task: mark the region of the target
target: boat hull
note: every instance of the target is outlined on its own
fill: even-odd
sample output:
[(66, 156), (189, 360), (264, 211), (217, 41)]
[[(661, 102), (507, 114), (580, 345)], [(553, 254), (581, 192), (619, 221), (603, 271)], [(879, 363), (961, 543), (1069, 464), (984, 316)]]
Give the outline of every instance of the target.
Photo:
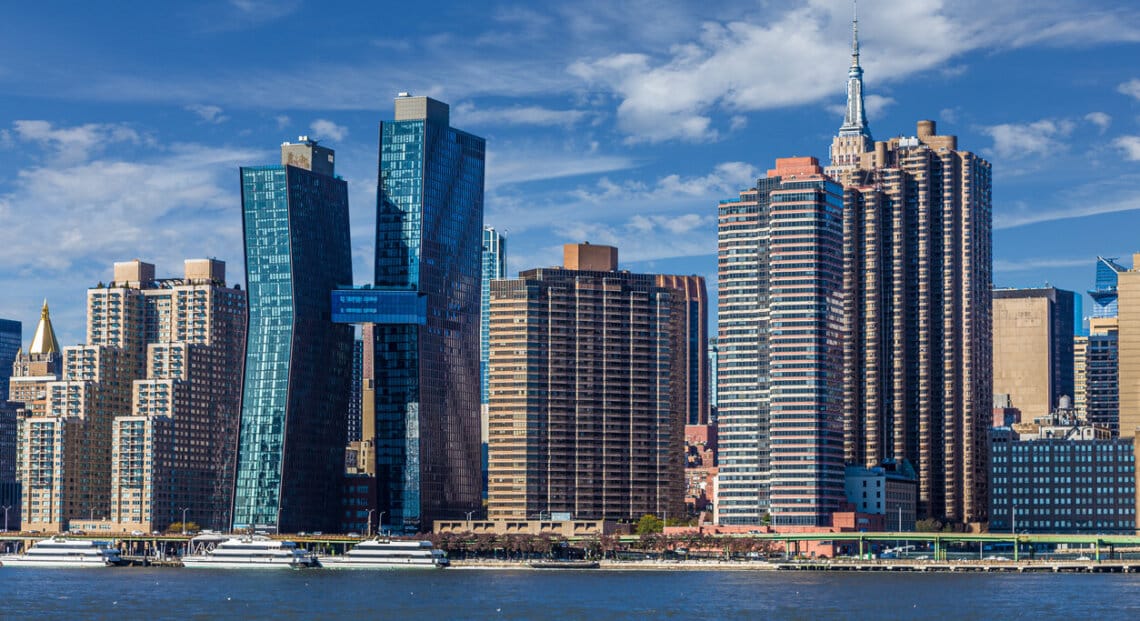
[(332, 557), (319, 558), (320, 567), (328, 569), (365, 570), (432, 570), (444, 568), (448, 565), (434, 563), (429, 560), (407, 560), (403, 559), (397, 560), (351, 559)]
[(28, 559), (17, 557), (0, 557), (0, 567), (29, 567), (52, 568), (97, 568), (112, 567), (121, 564), (121, 561), (112, 561), (104, 559), (77, 560), (73, 559)]
[(299, 563), (295, 563), (284, 560), (251, 559), (247, 560), (206, 560), (182, 558), (182, 567), (196, 569), (299, 569), (311, 567), (312, 565)]

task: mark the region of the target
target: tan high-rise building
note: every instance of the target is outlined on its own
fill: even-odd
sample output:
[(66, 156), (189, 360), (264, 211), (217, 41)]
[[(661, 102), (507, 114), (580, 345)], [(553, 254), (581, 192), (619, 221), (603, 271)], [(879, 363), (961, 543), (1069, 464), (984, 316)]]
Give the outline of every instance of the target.
[(858, 165), (835, 171), (845, 187), (845, 403), (844, 408), (847, 463), (874, 466), (887, 459), (910, 460), (919, 478), (919, 515), (959, 522), (984, 523), (987, 513), (988, 430), (992, 420), (992, 347), (991, 166), (972, 152), (958, 150), (956, 136), (936, 134), (934, 121), (919, 121), (916, 136), (875, 143), (873, 150), (861, 154)]
[(993, 293), (993, 391), (997, 394), (1008, 394), (1014, 407), (1020, 411), (1025, 421), (1049, 415), (1059, 404), (1061, 396), (1073, 396), (1073, 378), (1074, 292), (1049, 287), (1029, 289), (996, 289)]
[(62, 380), (46, 384), (46, 406), (40, 415), (23, 417), (20, 421), (24, 524), (44, 532), (76, 528), (97, 531), (159, 530), (180, 519), (187, 508), (187, 518), (207, 527), (227, 526), (232, 495), (245, 330), (246, 292), (224, 286), (224, 263), (210, 259), (187, 261), (184, 278), (156, 280), (154, 266), (137, 260), (115, 264), (113, 282), (88, 290), (87, 344), (64, 348)]
[[(635, 519), (645, 514), (679, 517), (684, 510), (683, 441), (688, 377), (683, 353), (686, 334), (684, 292), (657, 285), (657, 276), (617, 271), (617, 251), (613, 247), (567, 245), (565, 267), (527, 270), (517, 278), (491, 282), (489, 374), (489, 479), (488, 517), (493, 520), (522, 519), (564, 512), (576, 519)], [(568, 269), (571, 263), (589, 269)]]
[(1140, 252), (1133, 255), (1133, 269), (1118, 274), (1118, 305), (1117, 328), (1118, 348), (1119, 414), (1119, 432), (1122, 437), (1140, 437), (1140, 375)]

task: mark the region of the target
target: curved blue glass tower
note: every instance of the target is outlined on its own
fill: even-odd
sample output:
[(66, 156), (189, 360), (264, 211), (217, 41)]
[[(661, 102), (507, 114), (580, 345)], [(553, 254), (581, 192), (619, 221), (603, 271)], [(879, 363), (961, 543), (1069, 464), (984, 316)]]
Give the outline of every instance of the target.
[(427, 300), (425, 324), (377, 324), (375, 331), (375, 399), (378, 509), (388, 515), (394, 527), (409, 531), (430, 529), (433, 520), (458, 518), (471, 511), (481, 513), (480, 405), (479, 340), (485, 140), (449, 126), (449, 106), (432, 98), (400, 96), (396, 101), (395, 121), (380, 123), (380, 142), (375, 289), (412, 292)]
[(344, 471), (345, 419), (352, 375), (353, 327), (331, 322), (331, 290), (352, 282), (347, 184), (333, 175), (333, 151), (303, 138), (300, 144), (283, 144), (283, 166), (241, 167), (243, 220), (249, 306), (249, 323), (233, 518), (233, 529), (264, 529), (272, 532), (335, 531), (339, 524), (340, 486)]

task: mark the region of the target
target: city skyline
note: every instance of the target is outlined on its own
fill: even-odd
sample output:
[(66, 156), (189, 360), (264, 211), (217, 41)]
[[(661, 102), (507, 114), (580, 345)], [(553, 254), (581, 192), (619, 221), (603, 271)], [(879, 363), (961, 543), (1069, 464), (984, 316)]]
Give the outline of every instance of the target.
[[(353, 21), (304, 3), (219, 2), (181, 8), (171, 17), (161, 8), (141, 8), (124, 21), (77, 6), (66, 24), (33, 7), (12, 16), (15, 35), (1, 44), (9, 63), (0, 74), (12, 96), (0, 104), (0, 154), (8, 165), (0, 181), (0, 259), (6, 291), (0, 315), (34, 325), (43, 298), (49, 298), (61, 344), (82, 342), (85, 288), (106, 278), (105, 264), (131, 256), (166, 265), (186, 256), (216, 256), (242, 274), (238, 164), (273, 159), (271, 145), (306, 134), (337, 150), (349, 188), (356, 280), (365, 282), (373, 254), (376, 128), (396, 91), (437, 96), (452, 103), (455, 124), (488, 138), (486, 223), (505, 231), (513, 242), (508, 274), (530, 266), (556, 264), (561, 243), (587, 240), (620, 246), (632, 271), (699, 274), (715, 286), (715, 202), (749, 187), (775, 157), (797, 154), (821, 157), (843, 114), (845, 75), (850, 47), (850, 3), (837, 0), (776, 8), (729, 2), (712, 9), (687, 3), (656, 7), (651, 28), (636, 8), (499, 5), (489, 11), (457, 5), (421, 21), (421, 7), (385, 9), (384, 20), (368, 18), (380, 8), (352, 7)], [(1016, 287), (1051, 285), (1087, 292), (1096, 255), (1130, 260), (1138, 192), (1140, 78), (1129, 64), (1140, 40), (1140, 12), (1118, 1), (1090, 7), (1060, 0), (1047, 4), (1014, 2), (979, 10), (972, 4), (865, 2), (859, 15), (868, 121), (884, 137), (909, 130), (916, 118), (930, 118), (994, 163), (994, 285)], [(35, 228), (52, 222), (61, 248), (48, 260), (34, 259)], [(312, 44), (309, 56), (282, 54), (301, 35)], [(298, 75), (323, 88), (285, 89)]]

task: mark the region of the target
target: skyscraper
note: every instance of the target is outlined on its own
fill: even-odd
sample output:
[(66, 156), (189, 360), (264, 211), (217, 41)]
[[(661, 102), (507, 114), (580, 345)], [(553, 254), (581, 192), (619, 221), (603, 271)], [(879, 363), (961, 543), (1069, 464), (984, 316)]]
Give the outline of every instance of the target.
[(0, 505), (18, 509), (14, 512), (10, 510), (6, 522), (0, 523), (0, 529), (6, 530), (19, 524), (19, 484), (16, 478), (17, 446), (17, 404), (8, 400), (9, 384), (17, 354), (21, 350), (22, 336), (22, 326), (19, 321), (0, 319)]
[[(481, 403), (486, 404), (488, 400), (486, 371), (489, 343), (490, 281), (507, 277), (506, 266), (506, 238), (494, 228), (486, 225), (483, 230), (482, 254), (481, 301), (480, 332), (480, 365), (481, 387)], [(484, 427), (487, 422), (483, 420)]]
[(1074, 293), (1052, 287), (1027, 289), (995, 289), (993, 295), (993, 391), (998, 394), (1009, 394), (1014, 407), (1020, 410), (1024, 419), (1029, 420), (1050, 414), (1058, 405), (1062, 396), (1073, 396)]
[(22, 322), (0, 318), (0, 406), (8, 400), (9, 390), (9, 383), (17, 353), (22, 348)]
[(450, 126), (449, 105), (429, 98), (400, 95), (395, 102), (395, 120), (380, 125), (375, 289), (396, 299), (410, 295), (426, 301), (425, 323), (379, 324), (375, 325), (375, 403), (378, 506), (397, 529), (414, 530), (429, 528), (434, 519), (457, 518), (481, 508), (479, 339), (485, 140)]
[(331, 321), (331, 291), (352, 281), (347, 184), (334, 175), (334, 151), (303, 137), (296, 143), (282, 145), (282, 166), (241, 167), (243, 221), (249, 302), (249, 316), (233, 528), (265, 528), (287, 533), (302, 530), (335, 530), (339, 524), (348, 403), (352, 373), (353, 327)]
[(825, 176), (814, 158), (784, 158), (752, 189), (741, 192), (740, 199), (721, 201), (719, 208), (718, 426), (719, 454), (717, 521), (723, 524), (759, 524), (769, 512), (773, 524), (784, 526), (829, 526), (831, 512), (837, 510), (844, 499), (841, 408), (841, 379), (842, 202), (840, 186)]
[(20, 429), (24, 516), (29, 526), (46, 531), (72, 528), (114, 533), (161, 529), (180, 519), (184, 507), (198, 524), (211, 528), (226, 528), (232, 492), (245, 318), (245, 292), (224, 286), (224, 263), (212, 259), (186, 260), (184, 278), (156, 279), (154, 265), (137, 260), (116, 263), (110, 285), (99, 284), (87, 291), (87, 344), (63, 348), (62, 380), (50, 382), (52, 353), (57, 350), (46, 307), (27, 357), (17, 361), (13, 390), (25, 400)]
[(493, 227), (485, 226), (483, 231), (480, 327), (480, 353), (481, 415), (480, 420), (481, 434), (482, 494), (485, 499), (487, 494), (488, 450), (488, 374), (489, 339), (490, 285), (492, 280), (506, 278), (506, 238)]
[(718, 459), (717, 499), (713, 515), (718, 524), (735, 525), (759, 524), (769, 512), (770, 457), (769, 452), (768, 368), (769, 266), (768, 250), (770, 193), (778, 184), (779, 179), (761, 178), (755, 187), (741, 192), (739, 198), (720, 201), (718, 208), (718, 270), (717, 365)]
[(527, 270), (516, 279), (494, 281), (491, 286), (490, 417), (490, 458), (488, 512), (491, 519), (512, 520), (534, 518), (553, 512), (566, 512), (576, 519), (635, 519), (645, 514), (679, 517), (683, 514), (683, 430), (690, 392), (687, 348), (687, 293), (663, 284), (659, 276), (617, 271), (617, 248), (584, 244), (565, 245), (563, 267)]
[(1121, 437), (1140, 437), (1140, 252), (1133, 255), (1133, 264), (1132, 269), (1118, 273), (1118, 307), (1117, 322), (1118, 347), (1119, 433)]
[(685, 425), (709, 425), (709, 396), (708, 392), (709, 374), (707, 361), (708, 333), (708, 301), (706, 285), (704, 277), (693, 275), (657, 275), (657, 286), (675, 289), (682, 297), (684, 308), (685, 335), (682, 352), (687, 380), (688, 393), (685, 398), (686, 408)]
[(992, 419), (992, 341), (991, 172), (989, 163), (970, 152), (957, 150), (957, 137), (936, 135), (934, 121), (919, 121), (917, 135), (875, 143), (873, 152), (863, 154), (857, 168), (838, 172), (845, 186), (845, 294), (848, 325), (845, 342), (845, 404), (846, 458), (849, 463), (873, 466), (887, 459), (910, 460), (919, 478), (919, 516), (962, 522), (985, 522), (987, 507), (987, 435)]

